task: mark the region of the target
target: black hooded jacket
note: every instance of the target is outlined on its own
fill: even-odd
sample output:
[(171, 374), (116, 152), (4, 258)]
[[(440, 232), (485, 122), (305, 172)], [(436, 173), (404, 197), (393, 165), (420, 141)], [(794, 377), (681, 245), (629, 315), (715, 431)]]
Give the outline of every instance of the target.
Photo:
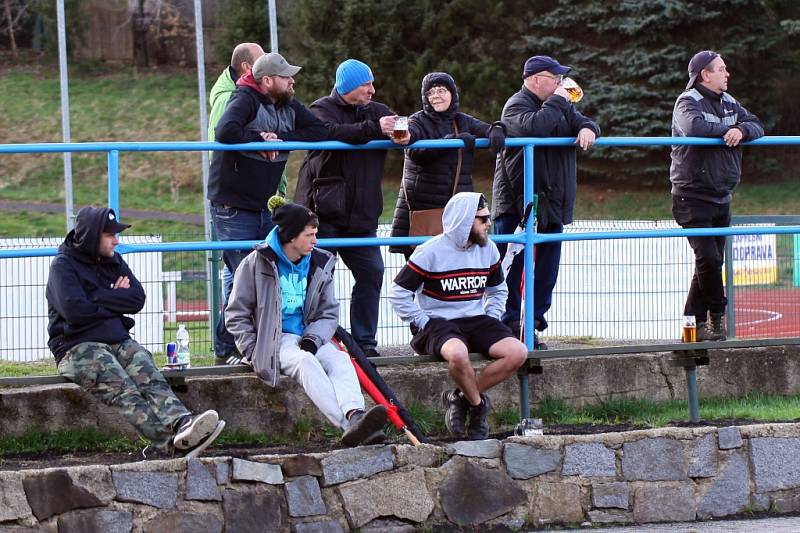
[[(130, 338), (129, 331), (134, 325), (134, 319), (123, 315), (139, 313), (145, 302), (145, 291), (118, 252), (112, 257), (98, 257), (98, 248), (102, 229), (111, 209), (91, 207), (82, 209), (75, 226), (68, 234), (51, 264), (46, 291), (49, 320), (48, 329), (49, 339), (48, 344), (58, 363), (69, 349), (80, 343), (91, 341), (109, 344), (116, 344)], [(112, 289), (113, 285), (120, 276), (128, 276), (131, 286), (126, 289)]]
[[(453, 194), (454, 181), (460, 152), (462, 159), (456, 192), (473, 191), (472, 175), (474, 151), (465, 149), (405, 149), (403, 180), (398, 195), (393, 219), (391, 236), (407, 236), (409, 228), (409, 210), (405, 192), (408, 192), (412, 210), (443, 208)], [(456, 131), (469, 133), (475, 137), (487, 137), (491, 125), (459, 111), (459, 96), (455, 82), (449, 74), (441, 72), (432, 72), (423, 77), (421, 88), (422, 110), (415, 113), (409, 118), (409, 130), (414, 140), (439, 139), (454, 135)], [(435, 111), (429, 101), (426, 93), (434, 86), (444, 86), (450, 91), (452, 98), (449, 108), (441, 113)], [(390, 250), (394, 252), (405, 252), (409, 248), (392, 246)]]

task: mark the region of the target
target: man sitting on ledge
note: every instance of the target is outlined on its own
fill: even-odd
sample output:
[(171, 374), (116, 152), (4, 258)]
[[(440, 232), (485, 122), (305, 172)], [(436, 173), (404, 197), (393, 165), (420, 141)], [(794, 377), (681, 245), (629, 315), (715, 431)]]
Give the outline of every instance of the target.
[[(446, 410), (445, 421), (449, 432), (460, 439), (466, 435), (471, 440), (487, 439), (489, 432), (487, 417), (490, 406), (485, 391), (514, 374), (527, 359), (527, 349), (499, 319), (504, 309), (508, 290), (503, 277), (499, 253), (495, 244), (489, 239), (490, 215), (486, 200), (481, 193), (463, 192), (455, 195), (446, 204), (442, 219), (444, 232), (416, 248), (392, 284), (389, 297), (398, 316), (405, 322), (409, 322), (414, 335), (410, 344), (417, 353), (440, 356), (449, 363), (449, 373), (459, 387), (442, 395)], [(468, 356), (470, 351), (480, 352), (494, 359), (477, 377)]]
[(150, 444), (143, 452), (144, 458), (159, 457), (176, 451), (187, 457), (196, 457), (215, 440), (225, 426), (213, 409), (195, 416), (181, 403), (155, 365), (151, 353), (131, 338), (129, 332), (135, 321), (127, 315), (139, 312), (145, 303), (145, 293), (140, 283), (115, 248), (118, 243), (116, 234), (131, 226), (118, 222), (114, 211), (108, 208), (84, 207), (77, 214), (74, 229), (69, 232), (50, 266), (47, 288), (49, 346), (56, 359), (59, 374), (72, 381), (104, 403), (117, 409)]
[[(315, 214), (301, 205), (289, 203), (273, 208), (272, 221), (276, 225), (263, 243), (247, 256), (236, 271), (231, 295), (225, 313), (226, 326), (235, 339), (237, 350), (252, 363), (257, 375), (270, 386), (277, 386), (280, 373), (291, 377), (302, 386), (312, 401), (333, 424), (345, 430), (341, 441), (348, 446), (381, 443), (387, 438), (381, 429), (387, 420), (387, 409), (381, 404), (366, 411), (357, 376), (348, 354), (338, 349), (331, 341), (338, 325), (339, 305), (334, 296), (334, 270), (336, 258), (329, 252), (315, 248), (319, 223)], [(282, 198), (273, 197), (269, 204), (285, 202)]]

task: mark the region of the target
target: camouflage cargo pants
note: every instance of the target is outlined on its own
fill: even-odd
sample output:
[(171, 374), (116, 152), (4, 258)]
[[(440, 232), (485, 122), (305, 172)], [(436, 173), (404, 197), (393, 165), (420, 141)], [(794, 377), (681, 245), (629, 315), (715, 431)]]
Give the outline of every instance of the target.
[(119, 344), (110, 345), (97, 342), (85, 342), (72, 347), (59, 364), (58, 370), (61, 375), (72, 381), (104, 403), (119, 410), (141, 435), (151, 441), (156, 448), (167, 448), (173, 435), (175, 423), (183, 416), (191, 414), (176, 396), (154, 363), (150, 352), (130, 338)]

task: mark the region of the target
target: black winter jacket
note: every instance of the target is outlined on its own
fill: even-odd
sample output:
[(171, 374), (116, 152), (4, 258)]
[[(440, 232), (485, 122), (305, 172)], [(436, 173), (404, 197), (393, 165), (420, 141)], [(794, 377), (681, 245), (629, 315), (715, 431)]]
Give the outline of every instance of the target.
[[(552, 95), (543, 102), (523, 85), (520, 91), (511, 96), (504, 106), (501, 120), (506, 127), (508, 137), (575, 137), (582, 128), (589, 128), (600, 136), (600, 130), (597, 124), (577, 111), (574, 105), (561, 96)], [(547, 220), (547, 225), (556, 224), (566, 225), (572, 222), (577, 188), (576, 147), (537, 147), (534, 152), (534, 188), (539, 197), (538, 221)], [(522, 215), (524, 153), (522, 148), (507, 148), (503, 154), (498, 155), (493, 184), (493, 199), (492, 214), (494, 219), (506, 214)], [(507, 171), (508, 181), (503, 178), (501, 164), (504, 159)]]
[[(460, 149), (406, 149), (402, 181), (394, 213), (391, 236), (408, 236), (410, 222), (406, 191), (413, 210), (443, 208), (453, 194), (454, 179), (460, 153), (462, 161), (456, 192), (474, 191), (472, 178), (474, 150)], [(440, 139), (455, 134), (454, 123), (459, 132), (465, 132), (480, 138), (487, 137), (491, 125), (458, 110), (459, 100), (456, 84), (447, 73), (430, 73), (424, 78), (422, 84), (422, 97), (423, 109), (413, 114), (409, 120), (409, 130), (415, 140)], [(452, 98), (450, 107), (446, 111), (439, 113), (435, 111), (428, 100), (426, 92), (433, 86), (445, 86), (450, 90)], [(389, 251), (400, 252), (412, 251), (409, 247), (392, 246)]]
[[(298, 101), (293, 99), (287, 105), (275, 106), (270, 97), (248, 86), (239, 86), (234, 92), (215, 130), (216, 140), (226, 144), (261, 142), (260, 131), (274, 132), (282, 141), (319, 141), (327, 138), (328, 132), (324, 125)], [(265, 210), (267, 201), (276, 192), (289, 154), (283, 151), (275, 161), (267, 161), (256, 151), (223, 151), (212, 157), (208, 187), (208, 199), (213, 203), (253, 211)]]
[[(733, 191), (740, 181), (742, 152), (741, 147), (713, 146), (672, 146), (670, 174), (672, 185), (671, 195), (685, 196), (719, 204), (730, 203)], [(743, 141), (753, 140), (764, 136), (763, 126), (758, 118), (741, 105), (727, 93), (717, 94), (700, 85), (684, 92), (677, 99), (673, 110), (672, 136), (712, 137), (721, 138), (733, 127), (740, 129), (743, 134)]]
[[(375, 231), (384, 206), (381, 185), (386, 154), (386, 150), (359, 150), (325, 151), (316, 150), (308, 152), (300, 168), (294, 201), (314, 211), (318, 211), (312, 198), (313, 182), (317, 178), (343, 177), (346, 189), (346, 216), (334, 220), (320, 215), (321, 222), (332, 225), (342, 232), (353, 233), (365, 233)], [(334, 89), (329, 96), (321, 98), (311, 104), (310, 109), (329, 129), (331, 139), (353, 144), (363, 144), (373, 140), (386, 140), (379, 123), (380, 117), (394, 115), (388, 106), (374, 101), (364, 106), (357, 106), (347, 103)]]
[[(110, 211), (108, 208), (91, 208), (91, 217), (82, 219), (67, 235), (50, 267), (46, 291), (49, 320), (48, 329), (49, 339), (48, 344), (58, 363), (69, 349), (80, 343), (91, 341), (109, 344), (117, 344), (129, 338), (129, 331), (134, 325), (134, 320), (126, 315), (138, 313), (145, 304), (145, 293), (141, 285), (121, 256), (116, 252), (113, 257), (98, 257), (98, 247), (102, 229)], [(131, 286), (126, 289), (111, 289), (119, 276), (128, 276)]]

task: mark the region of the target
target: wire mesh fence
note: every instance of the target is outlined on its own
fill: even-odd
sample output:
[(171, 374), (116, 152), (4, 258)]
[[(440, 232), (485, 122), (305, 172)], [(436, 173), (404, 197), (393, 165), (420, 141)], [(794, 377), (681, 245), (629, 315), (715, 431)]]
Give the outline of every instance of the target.
[[(653, 238), (564, 242), (560, 274), (548, 319), (546, 337), (611, 339), (645, 343), (678, 338), (684, 301), (694, 267), (693, 254), (685, 238)], [(729, 252), (735, 284), (727, 290), (733, 302), (734, 330), (738, 338), (800, 337), (800, 239), (798, 235), (733, 236)], [(134, 253), (124, 255), (148, 294), (146, 307), (135, 317), (137, 324), (133, 331), (135, 338), (154, 353), (163, 353), (165, 343), (173, 340), (178, 324), (185, 324), (190, 333), (192, 352), (209, 354), (214, 346), (209, 306), (210, 254), (204, 251)], [(32, 361), (51, 357), (47, 345), (47, 308), (45, 293), (50, 256), (0, 260), (0, 360)], [(378, 325), (378, 346), (408, 344), (411, 333), (393, 311), (388, 300), (388, 288), (404, 263), (403, 256), (382, 247), (385, 269)], [(640, 229), (668, 229), (676, 227), (673, 221), (577, 221), (566, 228), (566, 232), (620, 231)], [(342, 264), (336, 271), (336, 290), (340, 305), (340, 323), (350, 329), (349, 307), (354, 279)], [(202, 234), (166, 234), (162, 235), (122, 235), (122, 243), (147, 243), (203, 240)], [(0, 249), (56, 247), (64, 237), (0, 239)], [(389, 227), (380, 227), (378, 237), (389, 236)]]

